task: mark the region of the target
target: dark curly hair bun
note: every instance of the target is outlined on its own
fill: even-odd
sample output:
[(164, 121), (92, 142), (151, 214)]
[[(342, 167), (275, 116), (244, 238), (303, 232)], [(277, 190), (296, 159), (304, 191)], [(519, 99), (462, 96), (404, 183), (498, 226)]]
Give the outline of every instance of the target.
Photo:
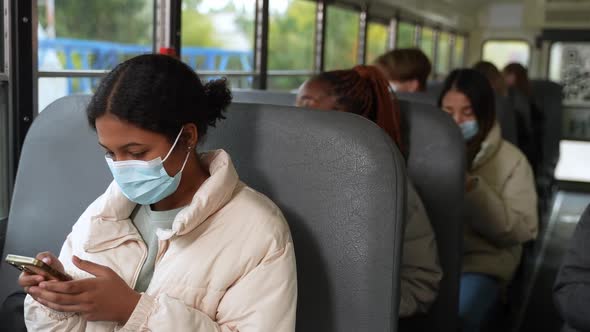
[(204, 85), (204, 91), (208, 106), (207, 108), (208, 112), (208, 118), (207, 122), (209, 126), (215, 126), (216, 121), (226, 119), (223, 114), (231, 103), (232, 99), (232, 94), (227, 82), (227, 78), (220, 78), (222, 79), (211, 80)]

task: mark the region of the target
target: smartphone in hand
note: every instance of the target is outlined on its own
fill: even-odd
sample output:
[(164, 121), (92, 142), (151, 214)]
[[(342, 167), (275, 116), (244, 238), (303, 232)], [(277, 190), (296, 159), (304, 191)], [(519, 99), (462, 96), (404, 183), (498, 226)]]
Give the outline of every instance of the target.
[(45, 276), (51, 279), (61, 281), (68, 281), (73, 279), (71, 277), (53, 268), (42, 261), (31, 257), (22, 256), (14, 255), (7, 255), (5, 260), (7, 263), (20, 270), (27, 273)]

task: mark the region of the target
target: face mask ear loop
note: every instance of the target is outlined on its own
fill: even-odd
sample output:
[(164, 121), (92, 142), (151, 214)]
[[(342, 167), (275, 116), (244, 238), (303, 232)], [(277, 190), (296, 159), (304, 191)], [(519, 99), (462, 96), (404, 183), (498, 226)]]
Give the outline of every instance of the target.
[(180, 171), (179, 172), (179, 173), (183, 172), (184, 169), (190, 155), (190, 151), (188, 151), (186, 156), (182, 167)]
[(162, 163), (166, 161), (173, 151), (180, 138), (184, 128), (183, 126), (180, 131), (171, 148), (168, 153), (162, 161)]

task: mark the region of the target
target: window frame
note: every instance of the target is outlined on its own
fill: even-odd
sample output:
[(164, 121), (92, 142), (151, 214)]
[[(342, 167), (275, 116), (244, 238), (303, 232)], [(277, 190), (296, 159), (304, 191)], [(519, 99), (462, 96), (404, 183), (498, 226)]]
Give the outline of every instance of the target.
[(381, 25), (387, 32), (385, 43), (385, 52), (386, 52), (390, 49), (391, 27), (391, 21), (389, 22), (384, 21), (386, 20), (376, 18), (374, 17), (370, 17), (367, 21), (366, 47), (365, 58), (365, 64), (375, 59), (368, 59), (367, 57), (369, 54), (369, 44), (370, 46), (369, 38), (369, 34), (370, 26), (373, 24)]
[[(560, 43), (565, 44), (587, 44), (590, 48), (590, 41), (558, 41), (552, 40), (549, 44), (548, 50), (547, 63), (545, 77), (550, 80), (557, 82), (562, 85), (565, 89), (566, 85), (561, 82), (554, 80), (551, 76), (551, 62), (553, 55), (553, 48), (556, 44)], [(590, 106), (590, 102), (573, 101), (566, 99), (565, 91), (564, 92), (563, 104), (566, 108), (573, 109), (587, 108)], [(571, 140), (581, 141), (583, 140), (579, 137), (577, 137), (574, 139)], [(566, 136), (562, 139), (568, 139)], [(590, 139), (587, 140), (590, 141)]]
[(400, 40), (399, 36), (400, 30), (400, 25), (403, 24), (407, 24), (413, 27), (413, 34), (412, 45), (409, 47), (416, 47), (419, 42), (419, 30), (421, 30), (420, 25), (415, 22), (409, 20), (397, 19), (396, 30), (396, 42), (394, 46), (394, 50), (400, 48), (399, 42)]
[[(433, 64), (433, 74), (436, 76), (442, 75), (446, 75), (453, 70), (453, 62), (455, 42), (456, 34), (451, 31), (439, 28), (437, 31), (437, 35), (435, 49), (436, 47), (435, 57), (435, 61)], [(441, 35), (446, 35), (448, 39), (448, 46), (447, 53), (448, 59), (446, 64), (447, 68), (447, 72), (439, 72), (439, 60), (441, 53)]]
[[(468, 35), (455, 32), (454, 31), (451, 35), (452, 39), (452, 43), (451, 54), (452, 54), (450, 67), (451, 71), (465, 66), (467, 62), (468, 42)], [(459, 38), (463, 38), (462, 56), (461, 60), (462, 60), (458, 67), (455, 66), (455, 63), (453, 59), (457, 56), (456, 50), (457, 42)]]
[[(434, 64), (436, 59), (437, 46), (438, 40), (438, 31), (439, 31), (437, 27), (431, 25), (423, 24), (420, 28), (419, 40), (418, 41), (416, 47), (420, 49), (424, 52), (425, 53), (427, 53), (422, 50), (422, 41), (424, 36), (424, 30), (425, 28), (432, 32), (432, 51), (431, 49), (432, 54), (432, 58), (429, 58), (430, 62), (431, 60), (431, 64)], [(426, 54), (427, 56), (428, 57), (428, 54)]]
[[(483, 62), (485, 45), (489, 42), (520, 42), (525, 43), (528, 49), (529, 55), (527, 63), (522, 65), (528, 68), (532, 62), (533, 50), (533, 46), (530, 41), (523, 38), (506, 38), (490, 37), (485, 39), (481, 42), (480, 49), (480, 58)], [(465, 45), (467, 45), (467, 38), (465, 38)], [(503, 68), (499, 68), (500, 71)]]
[[(356, 38), (357, 47), (356, 52), (356, 57), (354, 66), (355, 65), (360, 63), (364, 60), (358, 58), (361, 53), (360, 48), (365, 46), (361, 42), (361, 38), (366, 35), (361, 30), (362, 27), (361, 20), (363, 20), (363, 10), (366, 14), (366, 8), (361, 7), (361, 6), (348, 3), (332, 2), (326, 2), (326, 14), (325, 18), (323, 22), (324, 23), (325, 39), (328, 40), (327, 35), (329, 20), (327, 19), (329, 8), (338, 8), (342, 10), (346, 10), (354, 12), (358, 15), (357, 25), (358, 31)], [(325, 41), (324, 44), (324, 51), (322, 55), (324, 58), (323, 62), (324, 66), (323, 70), (325, 70), (326, 62), (326, 53)]]
[[(180, 45), (180, 30), (181, 0), (146, 0), (153, 2), (153, 10), (152, 49), (154, 52), (161, 47), (167, 47), (174, 48), (179, 55)], [(38, 109), (39, 103), (38, 98), (39, 94), (38, 83), (40, 78), (100, 78), (110, 72), (110, 69), (98, 70), (39, 70), (38, 63), (38, 48), (39, 42), (37, 32), (37, 27), (39, 23), (38, 16), (38, 0), (24, 0), (21, 2), (30, 2), (32, 10), (32, 24), (35, 28), (32, 31), (32, 67), (33, 101), (32, 118), (38, 117), (40, 110)], [(162, 39), (170, 43), (164, 46)]]
[[(319, 73), (319, 71), (315, 69), (317, 65), (315, 60), (316, 56), (316, 52), (319, 51), (318, 46), (318, 39), (324, 36), (318, 36), (318, 21), (318, 13), (321, 9), (321, 1), (317, 1), (295, 0), (298, 1), (304, 1), (314, 3), (315, 5), (314, 15), (316, 19), (314, 23), (314, 29), (313, 33), (311, 37), (314, 38), (313, 44), (312, 61), (312, 69), (267, 69), (267, 83), (266, 85), (268, 89), (270, 79), (274, 78), (289, 77), (300, 77), (304, 76), (308, 77)], [(270, 37), (271, 31), (269, 25), (269, 31), (268, 33)], [(270, 20), (271, 16), (269, 11), (268, 15)], [(270, 42), (269, 44), (269, 52), (270, 50)]]

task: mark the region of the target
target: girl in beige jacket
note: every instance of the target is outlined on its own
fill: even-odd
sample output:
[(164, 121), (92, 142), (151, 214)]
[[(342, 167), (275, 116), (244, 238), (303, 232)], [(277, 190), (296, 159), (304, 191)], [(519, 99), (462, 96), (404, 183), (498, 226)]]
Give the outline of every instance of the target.
[[(388, 82), (374, 66), (357, 66), (350, 70), (335, 71), (323, 73), (307, 81), (300, 89), (297, 99), (297, 106), (304, 106), (309, 108), (325, 110), (337, 110), (356, 113), (376, 123), (389, 135), (402, 152), (405, 150), (401, 133), (399, 106), (397, 98), (393, 98), (388, 88)], [(438, 259), (438, 254), (435, 236), (421, 199), (408, 179), (407, 198), (407, 214), (403, 240), (403, 253), (401, 271), (401, 291), (399, 317), (406, 317), (421, 313), (426, 313), (436, 298), (438, 291), (439, 283), (442, 278), (442, 272)]]
[(466, 175), (466, 218), (465, 222), (463, 271), (460, 290), (460, 315), (462, 319), (464, 332), (478, 331), (498, 298), (501, 287), (511, 280), (521, 258), (522, 244), (536, 238), (538, 229), (537, 198), (532, 170), (525, 156), (514, 146), (501, 138), (501, 129), (495, 120), (494, 105), (494, 93), (487, 79), (481, 74), (473, 70), (467, 69), (453, 71), (446, 80), (439, 103), (443, 110), (450, 114), (460, 127), (467, 145), (470, 172)]
[(105, 77), (88, 107), (88, 118), (106, 152), (106, 160), (115, 180), (101, 197), (89, 206), (73, 227), (64, 244), (58, 259), (50, 253), (40, 253), (38, 258), (72, 277), (72, 281), (55, 281), (46, 276), (22, 274), (18, 280), (28, 294), (25, 303), (25, 321), (29, 331), (241, 331), (294, 331), (297, 289), (294, 249), (289, 229), (281, 211), (267, 198), (241, 183), (228, 155), (222, 150), (198, 155), (194, 146), (205, 136), (208, 126), (214, 124), (232, 99), (224, 81), (214, 81), (204, 85), (190, 68), (178, 60), (162, 55), (143, 55), (122, 63)]

